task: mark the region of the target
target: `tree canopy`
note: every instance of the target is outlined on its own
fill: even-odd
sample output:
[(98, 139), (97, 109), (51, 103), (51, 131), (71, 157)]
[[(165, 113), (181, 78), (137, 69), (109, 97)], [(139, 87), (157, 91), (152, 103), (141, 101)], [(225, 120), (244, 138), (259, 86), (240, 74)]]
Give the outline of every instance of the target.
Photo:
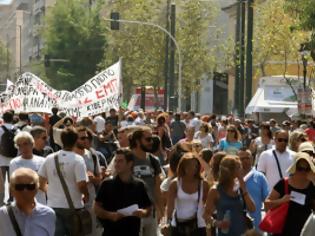
[(98, 64), (103, 57), (106, 46), (106, 40), (102, 23), (99, 12), (103, 1), (98, 1), (96, 6), (89, 6), (86, 0), (65, 0), (56, 2), (55, 6), (51, 8), (48, 12), (43, 32), (45, 43), (45, 51), (49, 58), (49, 67), (46, 68), (46, 73), (52, 85), (58, 89), (64, 89), (73, 90), (82, 84), (96, 73)]

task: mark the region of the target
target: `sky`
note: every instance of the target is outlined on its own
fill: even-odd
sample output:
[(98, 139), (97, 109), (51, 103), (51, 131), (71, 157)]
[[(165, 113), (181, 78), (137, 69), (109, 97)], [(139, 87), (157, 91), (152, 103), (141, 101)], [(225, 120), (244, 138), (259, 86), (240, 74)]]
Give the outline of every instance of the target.
[(8, 5), (12, 3), (12, 0), (0, 0), (0, 5)]

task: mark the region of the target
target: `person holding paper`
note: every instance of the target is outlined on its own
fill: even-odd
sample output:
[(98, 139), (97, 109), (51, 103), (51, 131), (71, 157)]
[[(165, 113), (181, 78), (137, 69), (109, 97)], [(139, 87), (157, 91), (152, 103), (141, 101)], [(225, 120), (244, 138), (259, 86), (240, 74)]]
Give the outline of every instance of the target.
[(285, 194), (285, 180), (281, 179), (274, 187), (272, 191), (265, 202), (265, 206), (267, 209), (279, 207), (282, 203), (289, 202), (289, 208), (284, 227), (283, 232), (279, 235), (288, 236), (295, 236), (300, 235), (302, 229), (307, 219), (311, 213), (315, 208), (315, 188), (313, 184), (309, 179), (310, 174), (311, 172), (315, 173), (315, 166), (313, 162), (311, 157), (306, 153), (302, 152), (298, 152), (295, 157), (294, 163), (291, 165), (287, 171), (290, 175), (288, 179), (288, 190), (289, 194)]
[(131, 236), (139, 236), (140, 230), (140, 218), (148, 217), (151, 211), (152, 203), (149, 198), (143, 181), (132, 176), (135, 157), (129, 149), (125, 148), (122, 148), (117, 150), (115, 158), (115, 168), (117, 175), (110, 179), (105, 180), (101, 185), (94, 202), (94, 210), (97, 216), (100, 220), (104, 228), (103, 235), (110, 236), (122, 236), (126, 235)]

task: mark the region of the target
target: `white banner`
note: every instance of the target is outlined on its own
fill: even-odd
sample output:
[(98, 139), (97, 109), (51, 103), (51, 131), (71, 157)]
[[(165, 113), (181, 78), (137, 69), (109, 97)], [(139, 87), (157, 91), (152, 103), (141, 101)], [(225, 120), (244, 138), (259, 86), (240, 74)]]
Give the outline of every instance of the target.
[(19, 77), (15, 84), (10, 86), (6, 91), (0, 94), (0, 113), (10, 109), (15, 110), (15, 112), (32, 112), (51, 113), (51, 108), (55, 106), (64, 111), (70, 116), (77, 117), (79, 118), (94, 115), (103, 112), (105, 112), (112, 108), (119, 109), (120, 85), (121, 78), (120, 61), (100, 73), (72, 92), (66, 91), (59, 91), (52, 88), (39, 78), (31, 73), (25, 73)]

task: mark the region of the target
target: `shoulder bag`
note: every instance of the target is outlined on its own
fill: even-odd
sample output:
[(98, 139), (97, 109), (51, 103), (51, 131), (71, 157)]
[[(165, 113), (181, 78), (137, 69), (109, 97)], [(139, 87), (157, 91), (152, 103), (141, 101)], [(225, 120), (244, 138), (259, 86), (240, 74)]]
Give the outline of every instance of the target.
[(176, 210), (175, 211), (175, 216), (176, 226), (171, 228), (172, 235), (195, 235), (198, 231), (198, 212), (200, 197), (201, 181), (199, 181), (198, 186), (198, 192), (197, 205), (196, 212), (195, 216), (191, 219), (183, 221), (180, 221), (178, 220)]
[(281, 170), (279, 161), (275, 150), (272, 151), (272, 152), (277, 164), (277, 166), (280, 178), (281, 180), (283, 178), (282, 171)]
[(6, 206), (7, 210), (9, 216), (13, 227), (16, 234), (16, 236), (22, 236), (22, 234), (19, 226), (17, 222), (14, 214), (13, 209), (11, 205), (8, 205)]
[(71, 211), (73, 212), (73, 219), (72, 219), (74, 224), (73, 227), (76, 227), (78, 224), (78, 229), (76, 229), (76, 233), (77, 232), (81, 235), (87, 235), (91, 233), (92, 231), (92, 219), (90, 213), (87, 209), (84, 208), (80, 209), (75, 209), (74, 206), (73, 202), (64, 178), (61, 172), (60, 167), (58, 156), (59, 155), (55, 155), (54, 159), (55, 161), (56, 169), (63, 189), (68, 203)]
[[(268, 210), (265, 216), (259, 225), (259, 228), (263, 231), (273, 234), (281, 234), (283, 230), (286, 221), (287, 213), (288, 215), (289, 202), (286, 202), (278, 207)], [(289, 193), (288, 188), (288, 178), (284, 178), (285, 191), (284, 195)]]

